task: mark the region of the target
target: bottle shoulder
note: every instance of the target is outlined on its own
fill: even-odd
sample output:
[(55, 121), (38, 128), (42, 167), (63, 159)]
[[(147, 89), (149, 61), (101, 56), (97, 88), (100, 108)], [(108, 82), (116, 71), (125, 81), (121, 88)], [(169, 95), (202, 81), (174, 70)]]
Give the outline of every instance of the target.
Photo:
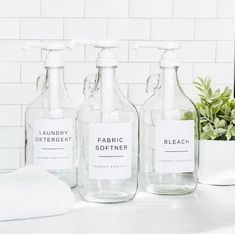
[[(28, 105), (27, 109), (36, 108), (49, 108), (50, 104), (49, 96), (49, 92), (47, 91), (45, 91), (37, 97)], [(76, 109), (75, 105), (70, 97), (70, 96), (65, 93), (59, 96), (59, 101), (60, 107), (61, 109), (66, 108), (72, 108)]]
[(196, 107), (192, 101), (186, 96), (182, 93), (175, 93), (175, 96), (170, 101), (170, 107), (169, 104), (165, 99), (168, 99), (168, 97), (163, 95), (163, 93), (160, 89), (159, 92), (154, 93), (150, 98), (146, 100), (140, 112), (140, 117), (141, 121), (145, 121), (149, 122), (149, 120), (153, 121), (154, 120), (168, 119), (169, 120), (183, 120), (185, 115), (185, 113), (189, 113), (189, 111), (193, 115), (195, 120), (197, 120), (198, 116)]
[[(112, 109), (124, 110), (129, 111), (137, 112), (136, 108), (135, 107), (130, 100), (122, 95), (119, 95), (115, 94), (110, 102), (110, 104), (108, 104), (112, 106)], [(102, 105), (101, 96), (99, 92), (96, 93), (84, 100), (82, 104), (80, 106), (79, 110), (85, 109), (89, 109), (102, 110)]]
[[(134, 105), (126, 98), (124, 97), (115, 97), (112, 102), (111, 109), (108, 113), (109, 118), (113, 121), (122, 121), (126, 122), (130, 121), (134, 121), (138, 120), (138, 112)], [(79, 110), (78, 111), (78, 120), (82, 121), (83, 122), (99, 122), (99, 120), (104, 113), (103, 106), (102, 108), (101, 96), (98, 94), (94, 94), (86, 99), (80, 106)]]
[(68, 118), (69, 119), (76, 119), (77, 115), (77, 110), (75, 106), (74, 107), (73, 102), (66, 98), (60, 99), (59, 106), (59, 108), (55, 110), (51, 110), (50, 105), (49, 99), (47, 95), (47, 93), (43, 93), (31, 102), (27, 107), (25, 111), (25, 121), (27, 122), (31, 122), (36, 118), (42, 118), (46, 119), (56, 115), (61, 116), (62, 119)]

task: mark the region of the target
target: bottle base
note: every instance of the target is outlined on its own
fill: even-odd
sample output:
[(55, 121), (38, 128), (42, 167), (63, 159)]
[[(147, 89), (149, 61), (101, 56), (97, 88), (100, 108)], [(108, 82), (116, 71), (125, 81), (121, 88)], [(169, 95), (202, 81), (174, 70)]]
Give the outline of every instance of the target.
[(165, 185), (151, 184), (150, 184), (145, 187), (146, 192), (154, 194), (163, 195), (184, 195), (192, 193), (195, 191), (195, 186), (185, 185), (186, 186), (178, 185), (180, 186), (174, 185), (169, 185), (163, 184)]
[(104, 191), (106, 190), (98, 192), (97, 191), (93, 192), (89, 192), (84, 195), (81, 194), (82, 198), (86, 201), (88, 202), (103, 203), (109, 204), (126, 202), (131, 200), (135, 197), (131, 194), (125, 193), (126, 192), (110, 191)]

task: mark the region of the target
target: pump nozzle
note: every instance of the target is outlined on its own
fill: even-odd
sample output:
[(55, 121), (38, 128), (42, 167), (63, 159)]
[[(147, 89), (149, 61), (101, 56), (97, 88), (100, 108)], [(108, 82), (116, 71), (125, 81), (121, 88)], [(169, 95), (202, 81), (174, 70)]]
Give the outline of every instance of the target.
[(143, 43), (145, 44), (139, 43), (135, 43), (135, 45), (133, 49), (133, 50), (137, 51), (141, 48), (154, 48), (164, 50), (172, 50), (179, 49), (180, 47), (180, 46), (177, 42), (171, 41), (167, 41), (162, 43), (157, 44), (153, 45), (155, 44), (149, 44)]
[(85, 40), (73, 39), (70, 43), (68, 47), (71, 48), (72, 48), (76, 45), (87, 45), (92, 46), (96, 48), (102, 48), (100, 49), (109, 48), (116, 48), (118, 47), (118, 43), (114, 40)]
[(56, 51), (54, 50), (58, 51), (63, 50), (70, 47), (68, 46), (70, 45), (63, 43), (55, 43), (57, 42), (49, 43), (44, 42), (28, 41), (30, 42), (26, 42), (25, 46), (22, 48), (25, 50), (29, 50), (29, 49), (34, 47), (35, 48), (42, 48), (44, 50), (53, 51), (51, 50)]

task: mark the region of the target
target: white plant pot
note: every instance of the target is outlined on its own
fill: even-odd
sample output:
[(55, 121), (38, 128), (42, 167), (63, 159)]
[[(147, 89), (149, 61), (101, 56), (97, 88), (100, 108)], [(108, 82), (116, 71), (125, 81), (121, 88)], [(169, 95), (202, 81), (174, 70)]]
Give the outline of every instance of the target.
[(200, 183), (206, 184), (217, 185), (235, 185), (235, 141), (205, 140), (200, 140), (199, 175), (199, 179)]

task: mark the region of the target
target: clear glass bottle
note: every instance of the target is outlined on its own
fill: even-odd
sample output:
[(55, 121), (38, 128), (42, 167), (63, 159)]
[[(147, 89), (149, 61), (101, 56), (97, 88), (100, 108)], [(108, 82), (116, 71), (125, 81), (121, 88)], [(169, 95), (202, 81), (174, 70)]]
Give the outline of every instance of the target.
[(46, 72), (45, 86), (44, 87), (41, 95), (37, 98), (27, 107), (25, 115), (26, 145), (26, 164), (35, 164), (47, 170), (63, 180), (71, 187), (76, 186), (76, 156), (77, 152), (76, 135), (76, 118), (77, 112), (72, 101), (68, 95), (65, 87), (63, 73), (63, 63), (58, 52), (60, 50), (65, 49), (59, 44), (49, 44), (45, 45), (41, 44), (30, 43), (29, 47), (40, 47), (45, 50), (49, 50), (45, 64)]
[[(197, 109), (194, 104), (185, 94), (180, 86), (177, 74), (178, 64), (173, 50), (179, 47), (173, 43), (169, 43), (159, 48), (165, 50), (160, 61), (160, 66), (163, 72), (161, 76), (150, 77), (147, 82), (149, 86), (154, 81), (157, 85), (153, 86), (154, 91), (152, 96), (146, 101), (142, 108), (140, 116), (140, 151), (141, 179), (144, 189), (148, 192), (156, 194), (175, 195), (187, 194), (193, 192), (196, 188), (198, 181), (198, 161), (199, 125)], [(185, 116), (193, 112), (192, 116), (185, 118)]]
[(138, 181), (138, 114), (134, 106), (124, 97), (119, 88), (115, 78), (115, 72), (117, 64), (111, 48), (117, 47), (109, 41), (93, 43), (95, 47), (101, 48), (97, 62), (98, 73), (93, 90), (83, 103), (78, 113), (78, 127), (80, 147), (79, 170), (78, 184), (80, 194), (84, 200), (93, 202), (110, 203), (114, 203), (127, 201), (133, 199), (137, 191)]

